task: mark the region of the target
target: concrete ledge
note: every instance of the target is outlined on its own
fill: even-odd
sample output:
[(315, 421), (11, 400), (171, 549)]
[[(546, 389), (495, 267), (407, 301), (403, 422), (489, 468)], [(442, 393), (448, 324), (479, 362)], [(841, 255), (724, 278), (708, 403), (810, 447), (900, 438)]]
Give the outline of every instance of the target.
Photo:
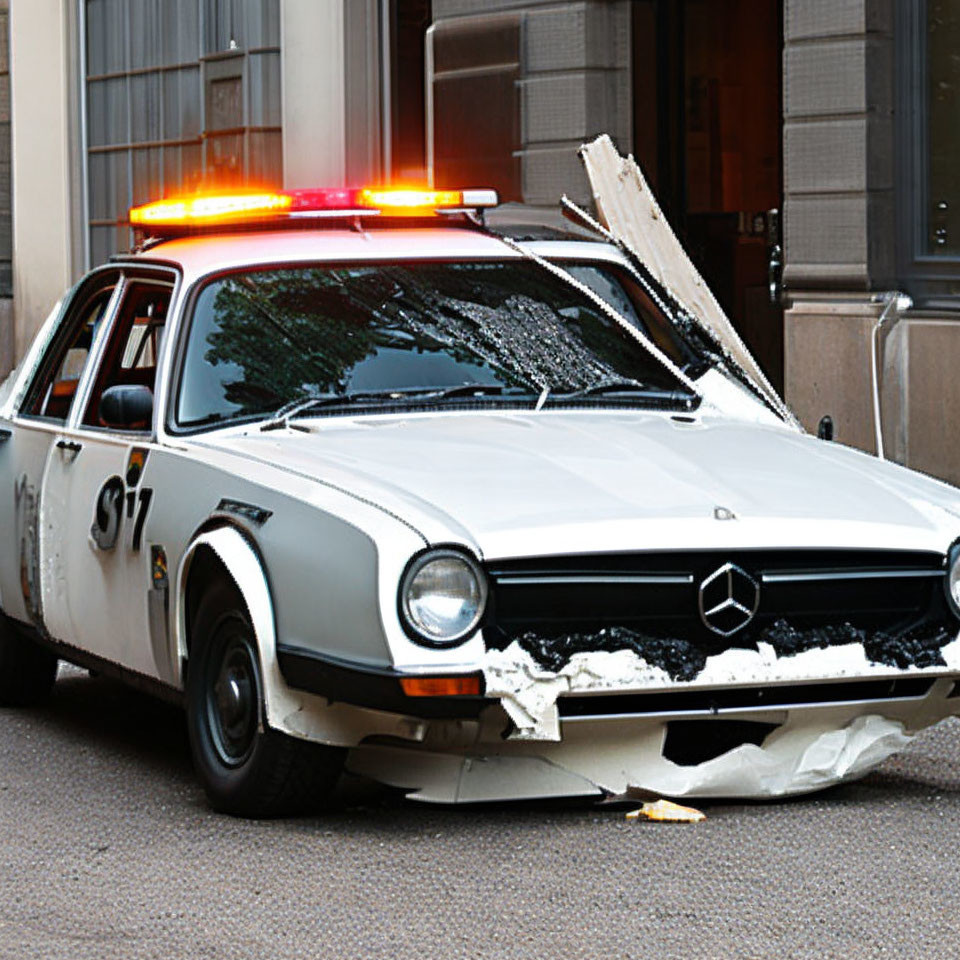
[(908, 466), (956, 484), (960, 484), (960, 443), (956, 442), (960, 417), (960, 381), (956, 374), (960, 361), (960, 321), (947, 319), (939, 320), (907, 318), (901, 322), (905, 328), (906, 344), (900, 379), (905, 399), (904, 431), (905, 435), (905, 459)]
[(523, 129), (523, 142), (529, 144), (575, 139), (585, 141), (617, 127), (616, 73), (612, 71), (573, 72), (575, 73), (534, 77), (521, 82)]
[[(889, 113), (892, 109), (893, 90), (889, 75), (892, 59), (890, 38), (875, 35), (834, 39), (788, 46), (784, 56), (784, 115), (787, 120), (802, 117), (824, 117), (872, 112)], [(868, 71), (868, 60), (872, 68)]]
[[(955, 373), (960, 364), (960, 317), (933, 317), (909, 313), (884, 326), (880, 344), (880, 380), (884, 446), (887, 458), (960, 486), (960, 445), (955, 442), (960, 412), (960, 380)], [(874, 453), (876, 449), (872, 402), (871, 339), (882, 305), (864, 297), (861, 301), (824, 298), (793, 302), (785, 314), (785, 363), (786, 399), (808, 430), (815, 430), (822, 415), (833, 417), (837, 441)]]
[(558, 146), (545, 149), (527, 150), (521, 154), (524, 201), (530, 204), (555, 206), (564, 193), (577, 203), (589, 207), (592, 203), (592, 195), (586, 174), (577, 152), (582, 143), (578, 140), (566, 146)]
[(889, 32), (892, 28), (892, 0), (786, 0), (784, 29), (787, 42), (870, 32)]
[(867, 215), (868, 197), (865, 193), (787, 196), (785, 203), (785, 243), (787, 264), (803, 265), (806, 270), (815, 264), (829, 267), (828, 273), (843, 270), (849, 275), (866, 273), (867, 253)]
[(834, 420), (836, 441), (875, 453), (875, 440), (873, 431), (872, 392), (869, 339), (879, 310), (875, 307), (871, 314), (838, 314), (832, 306), (820, 313), (809, 303), (802, 313), (792, 308), (785, 311), (785, 399), (807, 429), (814, 433), (821, 418), (828, 415)]

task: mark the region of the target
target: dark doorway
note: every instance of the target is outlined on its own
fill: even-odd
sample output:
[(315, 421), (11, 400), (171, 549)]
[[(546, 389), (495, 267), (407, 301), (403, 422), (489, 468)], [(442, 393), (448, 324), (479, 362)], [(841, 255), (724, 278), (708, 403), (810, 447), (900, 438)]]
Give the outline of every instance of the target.
[(424, 183), (426, 176), (425, 134), (425, 34), (432, 21), (431, 0), (390, 0), (388, 6), (390, 46), (389, 68), (390, 72), (389, 83), (390, 151), (385, 163), (387, 179), (399, 183)]
[(769, 298), (769, 267), (773, 246), (779, 243), (779, 210), (782, 204), (781, 98), (782, 4), (777, 0), (633, 0), (634, 153), (689, 254), (774, 385), (783, 389), (783, 310)]

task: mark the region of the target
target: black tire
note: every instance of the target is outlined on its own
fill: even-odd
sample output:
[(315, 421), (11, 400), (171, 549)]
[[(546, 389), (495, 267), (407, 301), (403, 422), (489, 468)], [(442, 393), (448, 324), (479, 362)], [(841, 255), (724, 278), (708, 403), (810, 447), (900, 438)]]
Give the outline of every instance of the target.
[(194, 765), (212, 808), (227, 814), (253, 818), (288, 816), (312, 812), (321, 806), (334, 787), (342, 769), (346, 750), (298, 740), (267, 727), (264, 715), (261, 672), (255, 637), (245, 606), (232, 585), (220, 583), (209, 588), (202, 599), (194, 619), (186, 688), (189, 738)]
[(0, 706), (32, 706), (44, 700), (49, 694), (56, 679), (58, 660), (55, 654), (23, 634), (8, 620), (0, 614)]

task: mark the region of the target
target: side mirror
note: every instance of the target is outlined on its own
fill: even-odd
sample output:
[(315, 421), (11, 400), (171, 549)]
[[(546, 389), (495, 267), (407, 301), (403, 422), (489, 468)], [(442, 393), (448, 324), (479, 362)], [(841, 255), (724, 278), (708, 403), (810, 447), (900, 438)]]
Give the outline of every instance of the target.
[(101, 396), (98, 413), (101, 422), (106, 426), (118, 429), (149, 429), (152, 423), (153, 403), (153, 392), (145, 385), (116, 385), (105, 390)]

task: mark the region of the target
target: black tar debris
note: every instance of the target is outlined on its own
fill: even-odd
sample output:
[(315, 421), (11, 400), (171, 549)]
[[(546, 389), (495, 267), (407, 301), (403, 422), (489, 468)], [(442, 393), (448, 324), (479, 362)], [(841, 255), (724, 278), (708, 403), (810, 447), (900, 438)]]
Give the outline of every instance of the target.
[[(899, 633), (864, 630), (847, 622), (801, 629), (781, 618), (758, 633), (753, 640), (771, 644), (779, 657), (787, 657), (812, 649), (823, 649), (853, 643), (861, 643), (869, 660), (902, 669), (912, 666), (923, 668), (946, 666), (940, 649), (953, 638), (955, 630), (943, 623), (930, 622)], [(687, 640), (649, 636), (625, 627), (611, 627), (589, 633), (574, 633), (545, 637), (529, 631), (514, 638), (540, 667), (558, 673), (575, 653), (630, 650), (650, 665), (663, 669), (674, 681), (694, 680), (706, 666), (708, 651)]]
[(706, 653), (687, 640), (650, 637), (624, 627), (611, 627), (592, 633), (575, 633), (547, 638), (528, 632), (516, 638), (520, 645), (541, 667), (556, 672), (562, 669), (574, 654), (601, 651), (630, 650), (650, 664), (665, 670), (673, 680), (693, 681), (706, 665)]

